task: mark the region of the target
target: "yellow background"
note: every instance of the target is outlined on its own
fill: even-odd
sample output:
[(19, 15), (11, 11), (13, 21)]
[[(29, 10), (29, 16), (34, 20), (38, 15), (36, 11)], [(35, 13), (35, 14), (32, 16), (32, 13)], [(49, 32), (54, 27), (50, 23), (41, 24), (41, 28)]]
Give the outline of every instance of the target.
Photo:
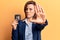
[[(24, 4), (29, 0), (0, 0), (0, 40), (11, 40), (11, 34), (12, 28), (11, 24), (14, 19), (14, 15), (17, 14), (21, 14), (21, 17), (23, 20), (24, 16), (24, 10), (23, 12)], [(42, 37), (42, 40), (60, 40), (60, 0), (34, 0), (43, 7), (46, 13), (46, 14), (48, 21), (48, 27), (47, 25), (43, 31), (42, 29), (42, 35), (41, 33)]]

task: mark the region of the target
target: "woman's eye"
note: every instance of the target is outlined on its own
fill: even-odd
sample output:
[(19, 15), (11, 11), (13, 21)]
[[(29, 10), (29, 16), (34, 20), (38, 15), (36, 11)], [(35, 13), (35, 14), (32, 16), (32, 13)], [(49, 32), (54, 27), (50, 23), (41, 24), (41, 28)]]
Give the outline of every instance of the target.
[(32, 10), (31, 7), (30, 10)]

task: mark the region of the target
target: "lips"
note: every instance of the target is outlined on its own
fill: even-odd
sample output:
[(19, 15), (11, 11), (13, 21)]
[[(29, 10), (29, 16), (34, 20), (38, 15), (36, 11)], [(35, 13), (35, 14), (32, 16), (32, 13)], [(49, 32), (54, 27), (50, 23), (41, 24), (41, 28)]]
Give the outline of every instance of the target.
[(27, 13), (27, 15), (30, 15), (32, 13)]

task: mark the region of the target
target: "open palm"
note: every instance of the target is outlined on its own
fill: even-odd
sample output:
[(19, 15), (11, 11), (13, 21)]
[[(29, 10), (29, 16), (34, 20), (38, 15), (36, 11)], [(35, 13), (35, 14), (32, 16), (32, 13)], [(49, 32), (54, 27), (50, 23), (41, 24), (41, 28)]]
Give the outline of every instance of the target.
[(46, 17), (43, 9), (40, 5), (36, 5), (35, 8), (36, 13), (37, 17), (36, 19), (32, 19), (31, 21), (37, 23), (44, 24), (46, 20)]

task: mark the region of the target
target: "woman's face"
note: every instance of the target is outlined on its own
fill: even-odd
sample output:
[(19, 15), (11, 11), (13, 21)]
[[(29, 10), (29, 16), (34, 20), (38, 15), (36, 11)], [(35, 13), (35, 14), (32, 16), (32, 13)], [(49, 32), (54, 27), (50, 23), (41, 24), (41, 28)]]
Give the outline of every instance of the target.
[(33, 17), (35, 12), (34, 5), (33, 4), (29, 4), (28, 6), (27, 4), (26, 14), (27, 18), (32, 18)]

